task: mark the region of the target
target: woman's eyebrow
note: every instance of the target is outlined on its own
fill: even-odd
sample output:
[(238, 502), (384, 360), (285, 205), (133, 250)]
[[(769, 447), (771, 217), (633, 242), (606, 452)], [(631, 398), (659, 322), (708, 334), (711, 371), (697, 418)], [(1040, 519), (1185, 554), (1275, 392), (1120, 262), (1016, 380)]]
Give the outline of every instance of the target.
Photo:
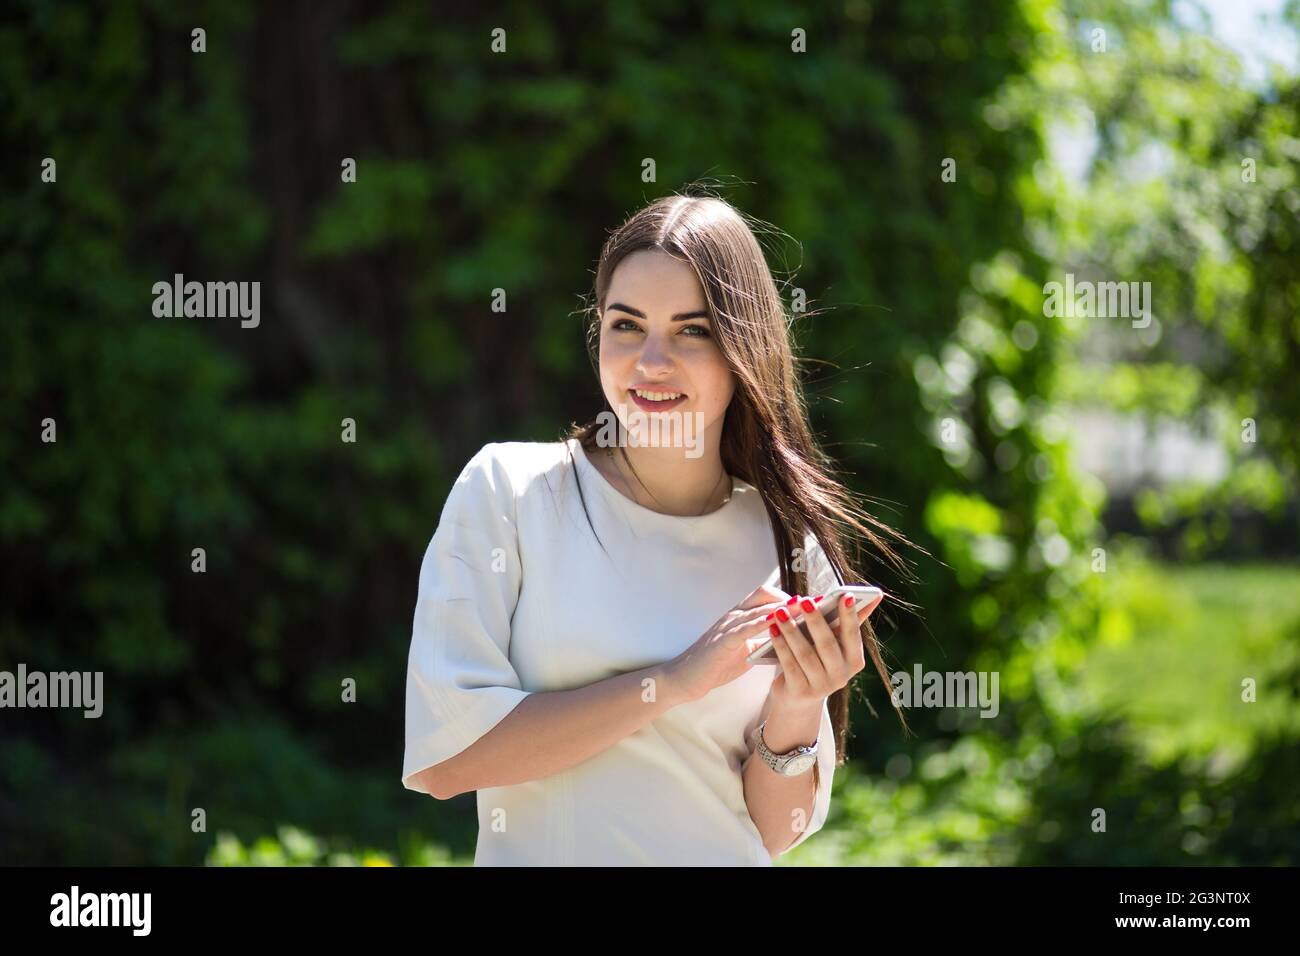
[[(615, 310), (623, 311), (642, 319), (646, 319), (646, 315), (642, 311), (620, 303), (612, 303), (606, 307), (606, 311)], [(672, 316), (671, 321), (676, 322), (699, 318), (708, 319), (710, 318), (708, 311), (694, 311), (696, 312), (680, 313)]]

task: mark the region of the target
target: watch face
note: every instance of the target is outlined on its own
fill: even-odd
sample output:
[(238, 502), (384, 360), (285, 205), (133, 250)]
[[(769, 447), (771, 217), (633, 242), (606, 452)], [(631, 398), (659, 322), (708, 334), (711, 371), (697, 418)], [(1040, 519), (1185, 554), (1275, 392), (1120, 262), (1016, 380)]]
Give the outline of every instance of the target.
[(807, 754), (802, 754), (791, 759), (787, 765), (787, 773), (790, 775), (797, 775), (810, 769), (816, 761), (815, 756)]

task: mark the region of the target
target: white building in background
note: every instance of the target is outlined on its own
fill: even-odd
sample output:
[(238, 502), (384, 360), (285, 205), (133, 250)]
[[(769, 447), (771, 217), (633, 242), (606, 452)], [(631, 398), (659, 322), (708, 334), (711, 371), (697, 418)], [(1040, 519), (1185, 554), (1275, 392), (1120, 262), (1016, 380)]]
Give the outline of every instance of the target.
[(1176, 419), (1162, 418), (1148, 421), (1145, 417), (1106, 409), (1081, 409), (1071, 412), (1072, 447), (1078, 467), (1100, 479), (1112, 495), (1129, 495), (1138, 487), (1186, 481), (1217, 483), (1227, 476), (1230, 465), (1229, 458), (1221, 443), (1198, 434), (1187, 424)]

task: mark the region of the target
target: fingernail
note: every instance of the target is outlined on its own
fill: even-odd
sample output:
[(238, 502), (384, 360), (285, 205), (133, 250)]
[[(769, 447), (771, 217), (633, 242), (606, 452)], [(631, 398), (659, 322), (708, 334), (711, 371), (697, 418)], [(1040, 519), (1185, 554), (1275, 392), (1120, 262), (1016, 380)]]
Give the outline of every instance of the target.
[(780, 635), (780, 630), (777, 625), (773, 624), (769, 628), (771, 636), (775, 637)]
[(766, 616), (765, 620), (772, 620), (774, 616), (774, 613), (770, 613)]
[(817, 595), (814, 600), (818, 602), (819, 602), (823, 599), (825, 595)]
[(805, 612), (811, 612), (815, 610), (814, 602), (810, 599), (805, 598), (800, 604), (800, 605)]
[(790, 616), (785, 608), (780, 608), (775, 613), (778, 621), (790, 621)]
[(855, 603), (855, 599), (853, 595), (847, 595), (845, 601), (845, 607), (851, 607)]
[(786, 606), (794, 604), (798, 598), (798, 595), (794, 595), (786, 602)]

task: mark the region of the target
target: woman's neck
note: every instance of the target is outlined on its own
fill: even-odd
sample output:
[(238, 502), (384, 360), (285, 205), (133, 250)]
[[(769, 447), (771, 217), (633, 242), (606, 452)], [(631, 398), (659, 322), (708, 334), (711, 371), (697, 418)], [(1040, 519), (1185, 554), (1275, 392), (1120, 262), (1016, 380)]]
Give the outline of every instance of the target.
[(731, 481), (724, 471), (718, 446), (714, 443), (705, 446), (703, 454), (695, 458), (687, 457), (682, 447), (623, 446), (612, 449), (613, 455), (602, 454), (617, 486), (634, 501), (652, 510), (675, 516), (697, 516), (718, 509), (731, 494)]

